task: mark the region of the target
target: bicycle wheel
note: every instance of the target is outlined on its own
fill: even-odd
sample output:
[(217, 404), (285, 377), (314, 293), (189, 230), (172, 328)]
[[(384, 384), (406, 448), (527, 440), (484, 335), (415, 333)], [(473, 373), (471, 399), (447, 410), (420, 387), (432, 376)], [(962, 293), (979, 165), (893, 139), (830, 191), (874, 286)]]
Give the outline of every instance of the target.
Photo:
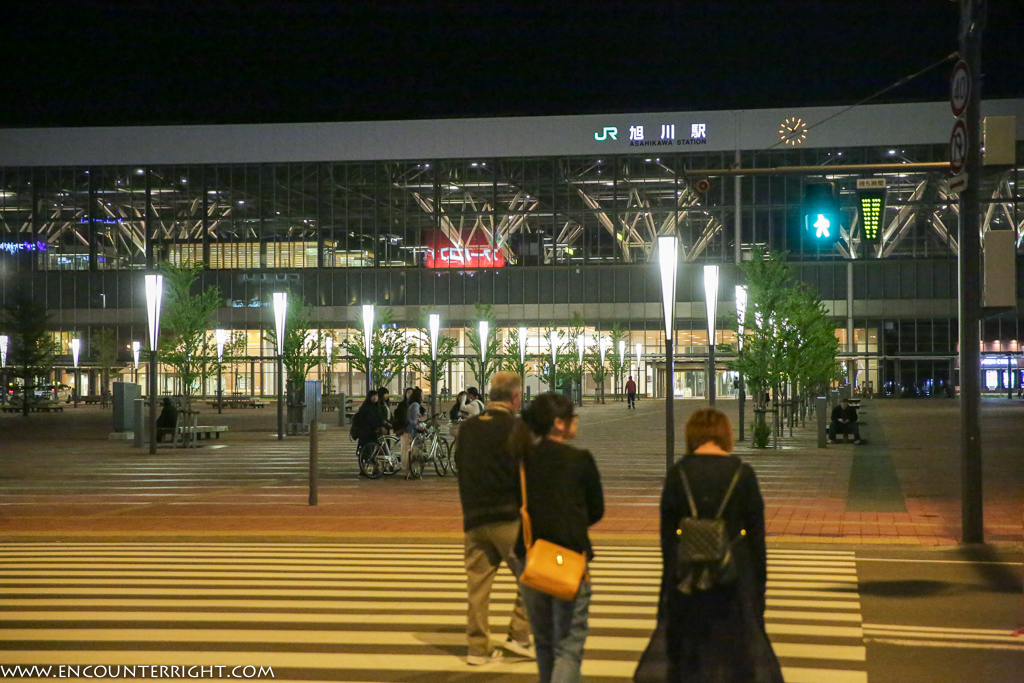
[(360, 469), (367, 478), (374, 479), (379, 478), (382, 473), (381, 460), (384, 456), (382, 448), (379, 443), (369, 443), (360, 452), (360, 460), (359, 458)]
[(456, 476), (458, 475), (458, 471), (454, 454), (454, 445), (445, 438), (441, 437), (441, 444), (444, 450), (445, 459), (449, 470)]
[(410, 450), (409, 459), (409, 471), (412, 477), (416, 479), (421, 478), (424, 470), (424, 454), (422, 448), (422, 441), (414, 441)]
[(443, 438), (439, 437), (434, 440), (432, 450), (432, 457), (435, 470), (438, 476), (446, 476), (448, 468), (447, 453), (445, 447), (445, 442)]

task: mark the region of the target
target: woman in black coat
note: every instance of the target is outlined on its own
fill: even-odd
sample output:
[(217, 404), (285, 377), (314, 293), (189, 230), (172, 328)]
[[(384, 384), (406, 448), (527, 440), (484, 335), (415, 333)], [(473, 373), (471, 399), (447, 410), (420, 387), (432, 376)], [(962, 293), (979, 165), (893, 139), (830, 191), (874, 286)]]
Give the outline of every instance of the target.
[[(730, 454), (733, 446), (732, 430), (728, 418), (717, 409), (699, 409), (690, 417), (685, 430), (687, 453), (668, 473), (661, 500), (661, 540), (663, 567), (659, 618), (665, 620), (669, 681), (676, 683), (687, 681), (714, 682), (783, 683), (781, 669), (766, 633), (764, 620), (767, 567), (765, 537), (764, 504), (753, 468)], [(700, 519), (714, 517), (735, 475), (740, 474), (723, 513), (738, 571), (738, 580), (729, 585), (687, 595), (679, 591), (676, 564), (677, 534), (680, 519), (692, 516), (683, 482), (682, 471), (686, 475)]]
[[(371, 391), (367, 395), (364, 401), (353, 418), (353, 434), (357, 436), (357, 458), (368, 444), (375, 443), (383, 428), (385, 423), (378, 406), (379, 392)], [(360, 474), (364, 474), (361, 469)]]

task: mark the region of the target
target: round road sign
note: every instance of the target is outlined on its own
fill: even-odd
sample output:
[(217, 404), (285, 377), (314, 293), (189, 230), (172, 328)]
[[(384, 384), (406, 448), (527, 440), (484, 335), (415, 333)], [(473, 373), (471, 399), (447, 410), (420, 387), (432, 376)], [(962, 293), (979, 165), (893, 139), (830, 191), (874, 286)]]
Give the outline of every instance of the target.
[(968, 103), (971, 87), (971, 82), (969, 70), (965, 61), (961, 60), (955, 65), (951, 75), (950, 84), (950, 100), (952, 112), (955, 117), (961, 116), (966, 109)]
[(963, 171), (967, 155), (967, 128), (965, 123), (962, 119), (958, 119), (953, 128), (949, 145), (949, 159), (952, 175), (958, 175)]

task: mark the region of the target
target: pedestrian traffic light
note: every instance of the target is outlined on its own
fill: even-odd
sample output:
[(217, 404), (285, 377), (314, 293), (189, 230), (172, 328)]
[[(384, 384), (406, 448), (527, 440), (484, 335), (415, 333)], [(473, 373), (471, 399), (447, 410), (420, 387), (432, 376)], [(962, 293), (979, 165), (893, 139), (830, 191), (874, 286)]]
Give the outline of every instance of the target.
[(829, 247), (839, 240), (841, 218), (835, 186), (833, 182), (806, 183), (804, 190), (803, 215), (804, 228), (810, 242), (817, 245), (821, 248)]

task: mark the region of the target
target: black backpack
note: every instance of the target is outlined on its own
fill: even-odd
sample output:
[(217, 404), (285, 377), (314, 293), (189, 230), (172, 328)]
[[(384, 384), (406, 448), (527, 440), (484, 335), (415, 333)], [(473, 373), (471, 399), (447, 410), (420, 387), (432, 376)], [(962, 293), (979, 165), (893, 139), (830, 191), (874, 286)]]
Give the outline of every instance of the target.
[(365, 430), (363, 423), (364, 421), (363, 416), (361, 412), (357, 412), (353, 417), (350, 429), (350, 437), (354, 440), (358, 440), (363, 437)]
[(404, 429), (407, 421), (408, 403), (403, 399), (397, 406), (392, 417), (392, 426), (396, 429)]
[(741, 474), (742, 463), (736, 470), (714, 518), (699, 518), (692, 492), (684, 470), (680, 467), (680, 474), (692, 516), (681, 518), (677, 530), (676, 567), (677, 589), (683, 594), (692, 595), (733, 584), (739, 578), (732, 547), (734, 542), (745, 535), (745, 529), (734, 539), (729, 539), (726, 524), (721, 517)]

